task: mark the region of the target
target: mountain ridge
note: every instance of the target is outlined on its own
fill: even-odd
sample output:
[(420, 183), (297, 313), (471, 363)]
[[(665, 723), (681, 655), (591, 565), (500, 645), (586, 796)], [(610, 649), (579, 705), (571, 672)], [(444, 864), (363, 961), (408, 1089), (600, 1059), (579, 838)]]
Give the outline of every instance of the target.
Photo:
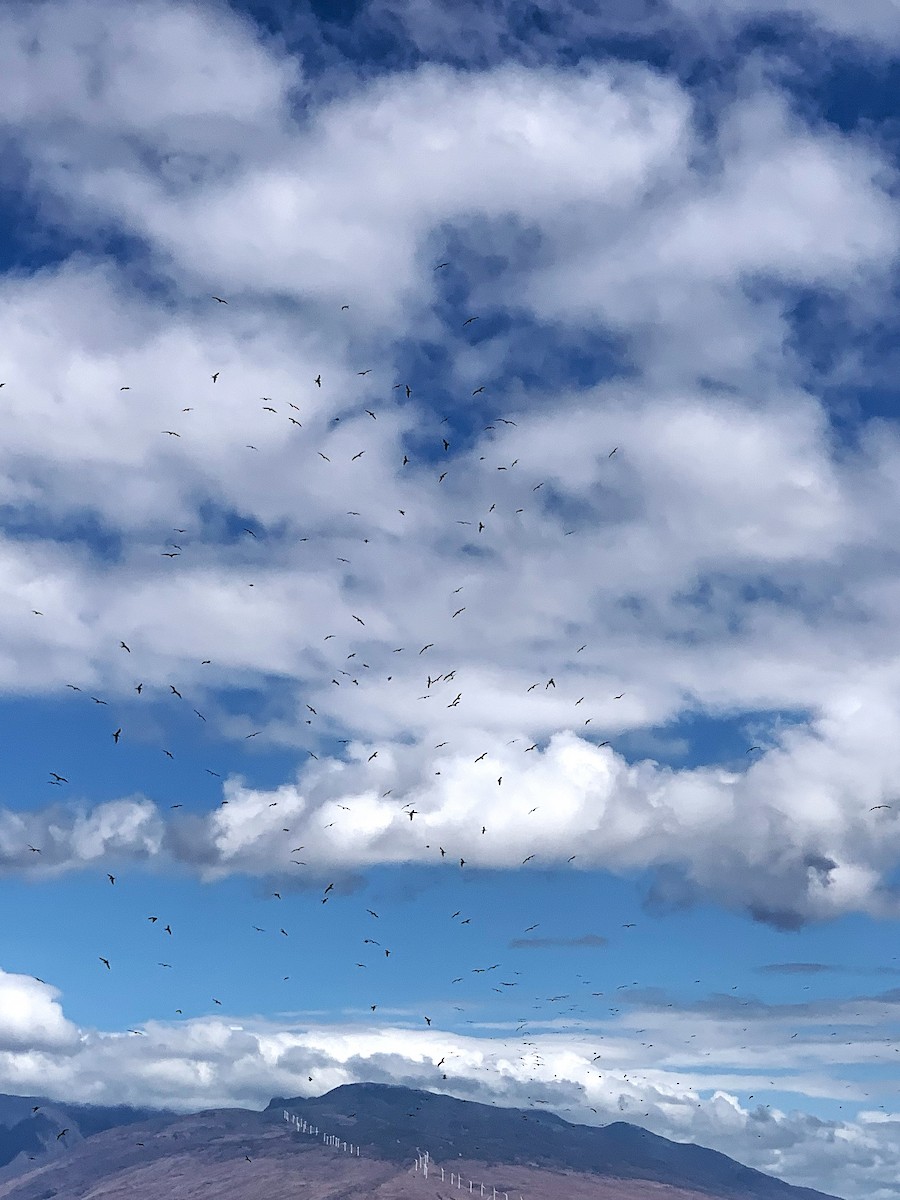
[[(318, 1097), (274, 1097), (263, 1111), (229, 1108), (185, 1114), (123, 1106), (91, 1106), (0, 1095), (0, 1149), (16, 1147), (15, 1157), (0, 1168), (0, 1200), (159, 1200), (258, 1200), (294, 1200), (299, 1193), (307, 1200), (420, 1200), (431, 1195), (414, 1166), (418, 1152), (429, 1151), (436, 1183), (441, 1167), (459, 1176), (453, 1191), (465, 1191), (468, 1179), (497, 1186), (498, 1194), (528, 1200), (841, 1200), (821, 1191), (789, 1184), (704, 1147), (672, 1141), (621, 1120), (597, 1127), (577, 1125), (541, 1108), (509, 1108), (398, 1085), (365, 1083), (342, 1085)], [(295, 1113), (319, 1129), (319, 1136), (297, 1134), (282, 1112)], [(342, 1151), (345, 1142), (362, 1148), (358, 1158)], [(337, 1144), (327, 1145), (320, 1134), (330, 1133)], [(61, 1127), (70, 1130), (61, 1142), (56, 1136)], [(438, 1194), (449, 1200), (446, 1184)]]
[(381, 1154), (395, 1161), (415, 1156), (417, 1149), (428, 1150), (435, 1162), (445, 1164), (461, 1156), (485, 1161), (646, 1180), (694, 1189), (728, 1200), (841, 1200), (830, 1194), (785, 1182), (706, 1147), (673, 1141), (627, 1122), (617, 1121), (600, 1127), (576, 1125), (551, 1112), (535, 1109), (505, 1108), (399, 1085), (361, 1083), (342, 1085), (318, 1098), (273, 1098), (266, 1111), (290, 1110), (365, 1148), (374, 1146)]

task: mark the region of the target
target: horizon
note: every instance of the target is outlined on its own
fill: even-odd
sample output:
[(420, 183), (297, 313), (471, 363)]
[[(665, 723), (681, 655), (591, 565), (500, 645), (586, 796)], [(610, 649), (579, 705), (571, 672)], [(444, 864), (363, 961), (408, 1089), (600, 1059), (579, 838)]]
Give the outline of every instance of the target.
[(0, 1092), (167, 1108), (246, 1107), (367, 1078), (510, 1107), (545, 1106), (573, 1124), (628, 1123), (715, 1150), (786, 1182), (857, 1200), (899, 1200), (900, 624), (898, 613), (900, 213), (900, 12), (891, 0), (614, 0), (596, 13), (576, 0), (532, 6), (470, 0), (14, 0), (0, 9), (4, 166), (0, 176), (0, 557), (0, 873), (9, 926), (0, 965)]

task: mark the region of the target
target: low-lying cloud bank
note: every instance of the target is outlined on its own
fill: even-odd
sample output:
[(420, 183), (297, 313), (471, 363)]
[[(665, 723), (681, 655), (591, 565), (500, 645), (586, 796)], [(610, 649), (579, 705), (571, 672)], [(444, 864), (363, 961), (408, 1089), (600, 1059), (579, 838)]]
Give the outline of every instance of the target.
[[(388, 1011), (379, 1023), (351, 1014), (327, 1024), (299, 1016), (282, 1022), (233, 1014), (168, 1023), (151, 1020), (131, 1033), (81, 1029), (65, 1018), (58, 989), (30, 978), (0, 972), (0, 1090), (77, 1102), (150, 1104), (185, 1112), (224, 1106), (262, 1108), (273, 1095), (317, 1095), (341, 1084), (369, 1080), (431, 1089), (482, 1102), (530, 1108), (539, 1100), (572, 1122), (599, 1125), (624, 1118), (669, 1138), (706, 1145), (793, 1182), (836, 1192), (850, 1200), (891, 1200), (900, 1162), (896, 1132), (900, 1114), (891, 1109), (889, 1084), (849, 1085), (840, 1078), (850, 1064), (871, 1064), (886, 1047), (900, 1015), (900, 994), (771, 1009), (699, 1004), (680, 1010), (661, 1002), (634, 1006), (628, 1013), (575, 1030), (534, 1022), (525, 1032), (492, 1027), (490, 1038), (460, 1032), (438, 1018), (426, 1029), (417, 1015)], [(815, 1108), (825, 1097), (841, 1103), (848, 1115), (825, 1119), (804, 1110), (804, 1101)]]

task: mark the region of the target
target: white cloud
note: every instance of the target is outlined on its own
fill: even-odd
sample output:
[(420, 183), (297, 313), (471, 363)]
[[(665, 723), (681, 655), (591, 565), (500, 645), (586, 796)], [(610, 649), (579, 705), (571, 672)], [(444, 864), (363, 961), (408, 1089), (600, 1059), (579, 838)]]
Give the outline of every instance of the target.
[[(204, 816), (164, 817), (149, 800), (118, 801), (90, 810), (49, 808), (23, 817), (8, 811), (1, 827), (6, 871), (40, 876), (80, 869), (108, 853), (121, 859), (189, 864), (208, 881), (236, 872), (293, 879), (387, 863), (416, 862), (456, 868), (460, 857), (470, 867), (516, 868), (533, 855), (537, 865), (560, 864), (577, 854), (575, 869), (601, 868), (624, 875), (637, 869), (662, 868), (659, 899), (709, 898), (785, 928), (859, 911), (878, 917), (897, 915), (899, 901), (890, 883), (900, 838), (894, 811), (869, 812), (873, 805), (894, 801), (897, 764), (883, 747), (896, 744), (896, 716), (878, 723), (867, 705), (854, 714), (787, 729), (778, 744), (743, 771), (709, 766), (677, 770), (648, 760), (630, 764), (609, 748), (598, 748), (571, 733), (555, 733), (546, 748), (526, 753), (523, 738), (475, 763), (480, 746), (467, 731), (468, 748), (430, 754), (423, 747), (379, 746), (377, 762), (368, 762), (372, 745), (351, 747), (351, 760), (324, 759), (310, 764), (296, 784), (260, 792), (231, 779), (225, 783), (225, 805)], [(299, 839), (307, 869), (299, 877), (290, 852)], [(671, 867), (684, 879), (672, 893)], [(40, 859), (28, 850), (29, 842), (41, 850)]]
[[(78, 137), (71, 153), (104, 154), (103, 146), (87, 133), (129, 131), (162, 148), (170, 138), (169, 150), (182, 153), (190, 148), (205, 158), (199, 120), (213, 121), (219, 142), (244, 127), (276, 119), (291, 87), (299, 86), (302, 75), (295, 64), (262, 43), (257, 27), (225, 6), (178, 5), (159, 0), (139, 0), (125, 11), (115, 4), (94, 0), (46, 0), (34, 5), (8, 5), (2, 16), (4, 31), (0, 61), (9, 84), (0, 103), (0, 114), (10, 123), (48, 127), (61, 121)], [(42, 82), (52, 76), (56, 86), (47, 90)]]
[[(205, 254), (248, 258), (248, 288), (289, 288), (291, 263), (332, 240), (330, 272), (362, 291), (362, 313), (329, 345), (337, 313), (305, 331), (262, 295), (169, 316), (128, 287), (117, 270), (82, 259), (4, 286), (11, 372), (2, 495), (38, 509), (45, 535), (2, 542), (5, 639), (0, 680), (9, 691), (61, 689), (71, 681), (124, 707), (137, 662), (150, 697), (173, 681), (226, 733), (239, 738), (257, 723), (218, 712), (215, 689), (231, 679), (278, 675), (291, 687), (291, 708), (265, 726), (264, 739), (305, 751), (343, 730), (359, 739), (351, 764), (326, 759), (269, 796), (230, 784), (229, 805), (198, 824), (196, 841), (165, 827), (150, 800), (72, 821), (50, 811), (8, 821), (7, 860), (17, 865), (29, 839), (47, 856), (26, 871), (68, 870), (113, 847), (137, 857), (194, 857), (203, 871), (270, 871), (284, 807), (305, 824), (316, 864), (350, 867), (427, 858), (422, 834), (474, 864), (516, 866), (540, 843), (541, 856), (620, 870), (676, 864), (693, 889), (784, 923), (854, 911), (889, 914), (893, 813), (867, 809), (892, 798), (899, 702), (885, 659), (896, 640), (890, 564), (900, 446), (892, 430), (872, 432), (855, 455), (835, 456), (823, 404), (798, 388), (781, 305), (753, 299), (745, 283), (758, 275), (841, 289), (850, 304), (863, 285), (876, 292), (898, 239), (883, 163), (868, 144), (804, 125), (769, 87), (738, 99), (707, 146), (692, 129), (689, 97), (672, 82), (641, 68), (592, 69), (577, 75), (510, 68), (473, 75), (432, 68), (363, 86), (288, 132), (282, 102), (291, 67), (232, 26), (227, 33), (261, 99), (257, 153), (175, 195), (151, 167), (124, 157), (116, 169), (146, 195), (127, 217), (190, 272)], [(392, 386), (391, 350), (374, 346), (366, 290), (398, 315), (439, 285), (420, 262), (421, 247), (442, 222), (510, 215), (541, 230), (556, 264), (479, 286), (484, 302), (528, 304), (539, 321), (616, 323), (632, 337), (636, 378), (545, 398), (516, 386), (497, 403), (517, 423), (482, 430), (466, 453), (449, 454), (444, 484), (436, 462), (401, 464), (405, 436), (438, 421)], [(756, 763), (681, 769), (624, 760), (615, 741), (699, 710), (724, 717), (768, 709), (810, 714), (798, 729), (760, 729), (767, 750)], [(95, 514), (123, 549), (99, 562), (57, 538), (57, 529), (78, 509)], [(328, 239), (350, 161), (371, 200), (350, 223), (377, 257), (358, 264), (353, 239)], [(85, 106), (75, 84), (67, 101), (83, 128), (124, 121), (113, 104)], [(201, 505), (239, 512), (260, 536), (233, 545)], [(359, 817), (352, 839), (320, 831), (322, 806), (344, 803)], [(70, 200), (99, 164), (90, 138), (64, 183)], [(238, 196), (260, 195), (267, 246), (258, 248)], [(332, 302), (332, 284), (306, 269), (299, 296)], [(567, 800), (521, 823), (549, 787)], [(731, 393), (697, 383), (711, 369), (736, 381)], [(866, 677), (847, 713), (848, 662)], [(41, 170), (31, 118), (12, 110)], [(287, 203), (265, 200), (270, 180), (281, 178)], [(612, 751), (579, 741), (587, 722)], [(103, 190), (108, 212), (124, 212), (115, 187)], [(602, 809), (612, 838), (598, 839), (593, 815)], [(277, 216), (303, 203), (301, 228)], [(136, 36), (123, 14), (118, 42)], [(478, 352), (460, 370), (478, 378)], [(402, 265), (384, 276), (382, 252)]]
[[(101, 109), (107, 139), (100, 159), (91, 139), (64, 171), (58, 168), (47, 121), (21, 116), (17, 132), (38, 180), (87, 217), (114, 217), (172, 259), (172, 266), (197, 288), (236, 291), (267, 289), (305, 301), (313, 297), (334, 304), (352, 298), (354, 314), (384, 335), (428, 296), (420, 272), (422, 251), (442, 223), (467, 221), (475, 213), (492, 220), (514, 214), (541, 227), (571, 206), (606, 206), (612, 213), (631, 202), (683, 156), (689, 100), (673, 83), (644, 68), (593, 69), (574, 76), (549, 70), (528, 73), (514, 67), (476, 76), (426, 65), (410, 76), (388, 77), (312, 112), (308, 124), (288, 133), (274, 103), (271, 122), (257, 121), (253, 152), (236, 159), (232, 128), (206, 119), (200, 123), (207, 146), (204, 160), (189, 133), (183, 146), (182, 123), (141, 129), (150, 151), (136, 158), (127, 126), (112, 103)], [(201, 157), (185, 186), (173, 186), (166, 168), (169, 155)], [(97, 125), (77, 93), (68, 102), (78, 110), (83, 129)], [(352, 180), (365, 179), (366, 206), (361, 210)], [(270, 64), (273, 80), (284, 78), (285, 68)], [(8, 68), (20, 74), (23, 64), (12, 62)], [(224, 157), (231, 169), (215, 169)]]
[(603, 46), (604, 40), (618, 37), (678, 39), (678, 49), (684, 54), (697, 53), (697, 46), (732, 38), (751, 23), (797, 21), (810, 39), (815, 35), (856, 41), (880, 58), (893, 50), (900, 39), (900, 18), (893, 0), (865, 0), (855, 5), (833, 0), (670, 0), (665, 5), (649, 0), (611, 0), (601, 7), (577, 0), (549, 0), (541, 6), (540, 21), (519, 5), (504, 2), (486, 6), (457, 0), (371, 0), (365, 13), (374, 28), (395, 37), (398, 31), (423, 54), (481, 64), (512, 58), (532, 65), (565, 57), (574, 45)]
[(43, 1054), (58, 1055), (63, 1059), (79, 1050), (79, 1037), (78, 1028), (65, 1018), (59, 1001), (60, 991), (54, 987), (27, 976), (13, 974), (0, 970), (0, 1055), (11, 1055), (28, 1060)]
[(865, 0), (858, 4), (847, 4), (838, 0), (759, 0), (687, 0), (671, 0), (673, 7), (706, 26), (712, 21), (719, 25), (730, 23), (734, 24), (757, 20), (783, 19), (787, 16), (805, 19), (815, 28), (828, 34), (863, 41), (870, 50), (882, 53), (900, 44), (900, 14), (893, 0)]

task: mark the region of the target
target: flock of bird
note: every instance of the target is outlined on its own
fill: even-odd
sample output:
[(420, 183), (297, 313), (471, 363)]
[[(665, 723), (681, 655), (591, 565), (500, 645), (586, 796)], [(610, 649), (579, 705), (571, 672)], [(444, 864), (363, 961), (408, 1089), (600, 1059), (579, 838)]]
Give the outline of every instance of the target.
[[(423, 668), (425, 695), (421, 699), (434, 697), (444, 691), (446, 710), (456, 709), (463, 701), (456, 669), (444, 670), (438, 668)], [(349, 685), (359, 687), (362, 672), (372, 670), (371, 665), (363, 660), (363, 654), (348, 641), (345, 663), (330, 680), (337, 689)], [(261, 400), (261, 411), (271, 416), (281, 416), (294, 427), (304, 431), (304, 415), (299, 405), (290, 400), (285, 408), (271, 397), (263, 396)], [(171, 562), (173, 571), (179, 569), (178, 560), (185, 556), (190, 534), (185, 524), (171, 528), (174, 535), (159, 553)], [(470, 967), (470, 975), (498, 981), (491, 984), (495, 993), (520, 986), (521, 980), (514, 978), (502, 979), (492, 974), (502, 969), (500, 962), (485, 966)], [(162, 690), (162, 694), (170, 703), (190, 709), (194, 719), (206, 724), (208, 717), (188, 700), (179, 686), (170, 682)], [(422, 645), (402, 646), (383, 648), (384, 662), (390, 661), (390, 656), (402, 654), (423, 659), (439, 642), (437, 638)], [(301, 843), (285, 851), (284, 870), (300, 866), (313, 873), (317, 865), (308, 858), (301, 860), (295, 856), (304, 851), (305, 846)], [(128, 741), (127, 719), (110, 721), (108, 736), (121, 753)], [(425, 843), (425, 848), (432, 850), (438, 862), (448, 859), (464, 869), (468, 861), (464, 854), (454, 853), (453, 848)], [(84, 698), (83, 702), (105, 708), (110, 707), (110, 701), (87, 690), (76, 682), (70, 682), (65, 687)], [(497, 506), (492, 503), (489, 509), (471, 520), (458, 522), (477, 530), (477, 536), (484, 536)], [(522, 1039), (523, 1055), (536, 1070), (543, 1065), (534, 1044), (525, 1035)], [(487, 421), (486, 431), (517, 428), (517, 421), (505, 416), (494, 416)], [(572, 994), (565, 992), (551, 997), (534, 996), (537, 1009), (547, 1005), (557, 1006), (572, 998)], [(445, 431), (439, 432), (433, 451), (435, 457), (450, 456), (451, 442)], [(135, 696), (160, 698), (160, 687), (147, 685), (140, 679), (133, 684)], [(391, 958), (391, 947), (382, 945), (380, 940), (366, 936), (362, 943), (366, 948), (370, 947), (386, 960)], [(133, 652), (134, 637), (123, 629), (124, 637), (119, 639), (118, 650), (138, 661), (139, 655)], [(557, 690), (555, 675), (531, 683), (526, 692)], [(52, 770), (47, 781), (51, 786), (63, 788), (70, 785), (69, 775)], [(583, 1010), (577, 999), (566, 1008), (553, 1010), (557, 1016), (566, 1015), (570, 1020)], [(413, 804), (398, 803), (398, 810), (412, 823), (420, 814)], [(469, 607), (456, 599), (448, 619), (454, 621), (463, 617)], [(323, 906), (333, 899), (336, 880), (331, 880), (324, 886), (320, 899)], [(307, 722), (312, 728), (321, 718), (317, 706), (306, 703)], [(463, 926), (471, 924), (472, 918), (461, 908), (448, 916)], [(445, 1081), (448, 1077), (445, 1069), (448, 1051), (436, 1058), (435, 1069)], [(97, 956), (104, 971), (113, 971), (115, 964), (108, 952)], [(160, 436), (181, 440), (185, 429), (167, 429), (160, 430)], [(398, 381), (392, 385), (393, 390), (401, 390), (408, 401), (412, 395), (412, 386)], [(158, 926), (166, 937), (177, 937), (170, 920)], [(489, 766), (490, 749), (486, 749), (474, 759), (474, 763)], [(319, 373), (309, 379), (310, 385), (320, 390), (327, 384)], [(496, 471), (508, 474), (516, 467), (518, 460), (496, 466)], [(449, 466), (435, 472), (437, 485), (443, 483), (450, 470)], [(378, 419), (377, 406), (360, 408), (374, 422)], [(220, 387), (221, 369), (216, 369), (210, 376), (212, 386)], [(339, 805), (345, 819), (352, 824), (353, 814), (349, 806)], [(404, 453), (399, 466), (402, 471), (413, 462), (409, 453)], [(245, 536), (258, 540), (258, 531), (248, 526), (241, 531)], [(367, 627), (364, 617), (354, 612), (351, 619), (361, 628)], [(42, 855), (43, 847), (27, 844), (27, 854)], [(160, 746), (159, 751), (171, 761), (175, 756), (173, 750), (166, 746)], [(480, 836), (489, 837), (489, 816), (480, 827)], [(602, 451), (610, 461), (618, 454), (619, 446)], [(221, 779), (224, 772), (206, 766), (206, 774)], [(146, 919), (154, 927), (163, 919), (156, 914), (149, 914)], [(478, 316), (468, 316), (461, 326), (464, 330), (478, 320)], [(107, 871), (106, 878), (111, 887), (117, 886), (117, 875)], [(256, 729), (242, 736), (247, 740), (257, 738), (264, 731)], [(539, 749), (539, 744), (534, 742), (521, 750), (526, 755)], [(369, 918), (378, 923), (381, 919), (380, 914), (372, 909), (366, 909)], [(538, 929), (541, 922), (533, 922), (522, 931), (526, 935)], [(277, 887), (269, 896), (275, 902), (283, 900), (281, 891)], [(523, 866), (533, 861), (540, 847), (522, 859)], [(214, 294), (211, 298), (219, 305), (229, 305), (226, 298)], [(578, 976), (580, 988), (591, 989), (591, 981)], [(626, 697), (624, 689), (608, 698), (619, 702)], [(351, 461), (356, 462), (367, 452), (365, 446), (354, 454)], [(528, 1021), (523, 1020), (516, 1031), (517, 1035), (526, 1033)], [(587, 700), (584, 695), (573, 701), (573, 710), (578, 708)], [(481, 385), (472, 392), (472, 398), (484, 395), (485, 387)], [(432, 1016), (421, 1014), (426, 1029), (432, 1026)], [(358, 969), (368, 969), (364, 956), (354, 964)], [(450, 262), (442, 262), (433, 267), (435, 272), (450, 267)], [(585, 728), (591, 725), (594, 716), (580, 717)], [(356, 372), (362, 378), (367, 379), (372, 369), (366, 368)], [(524, 820), (539, 810), (536, 806), (522, 813)], [(376, 998), (369, 1006), (370, 1013), (375, 1013), (380, 1005)], [(466, 977), (459, 975), (450, 980), (451, 987), (460, 983)], [(317, 455), (327, 463), (332, 459), (321, 450), (316, 450)], [(629, 921), (621, 925), (624, 930), (634, 929), (637, 923)], [(338, 634), (330, 633), (323, 639), (327, 643), (339, 638)], [(278, 934), (288, 938), (288, 930), (279, 923)], [(167, 961), (159, 961), (160, 968), (173, 969), (173, 964)], [(254, 923), (252, 929), (262, 935), (267, 929)], [(221, 1007), (224, 1001), (218, 997), (211, 997), (211, 1003)], [(583, 643), (571, 652), (576, 655), (588, 648)], [(200, 666), (209, 666), (213, 661), (209, 658), (199, 659)], [(435, 751), (448, 746), (448, 740), (435, 744)], [(497, 774), (496, 787), (503, 787), (503, 774)], [(393, 791), (389, 788), (380, 794), (382, 799), (390, 797)], [(367, 762), (372, 763), (378, 756), (377, 748), (371, 754)], [(330, 417), (332, 427), (340, 422), (341, 416)], [(543, 486), (542, 481), (531, 488), (537, 494)], [(313, 760), (319, 758), (313, 749), (306, 751)], [(248, 442), (246, 449), (257, 451), (257, 445)], [(43, 610), (33, 609), (35, 617), (43, 617)], [(591, 997), (603, 997), (603, 991), (593, 991)], [(760, 750), (760, 746), (751, 746), (746, 754)], [(612, 1005), (609, 1014), (616, 1015), (620, 1010)], [(445, 416), (440, 425), (449, 424), (451, 418)], [(609, 746), (609, 741), (593, 743), (598, 746)], [(175, 1014), (183, 1015), (183, 1007), (175, 1008)], [(171, 804), (172, 810), (182, 808), (182, 804)], [(459, 586), (453, 594), (456, 598), (463, 589)], [(283, 828), (283, 833), (291, 835), (290, 826)], [(515, 515), (523, 513), (523, 507), (516, 507)], [(351, 510), (347, 515), (357, 517), (359, 513)], [(620, 984), (617, 989), (629, 987), (634, 984)], [(574, 853), (568, 860), (570, 864), (577, 859)], [(68, 1131), (63, 1129), (58, 1136), (62, 1139)], [(182, 412), (189, 414), (193, 409), (187, 406)], [(349, 312), (349, 305), (342, 305), (342, 311)], [(221, 806), (230, 802), (223, 798)], [(131, 390), (126, 384), (121, 390)], [(280, 870), (276, 863), (273, 872)], [(567, 536), (575, 531), (566, 530)], [(340, 722), (336, 719), (329, 727)], [(521, 974), (510, 971), (511, 976)]]

